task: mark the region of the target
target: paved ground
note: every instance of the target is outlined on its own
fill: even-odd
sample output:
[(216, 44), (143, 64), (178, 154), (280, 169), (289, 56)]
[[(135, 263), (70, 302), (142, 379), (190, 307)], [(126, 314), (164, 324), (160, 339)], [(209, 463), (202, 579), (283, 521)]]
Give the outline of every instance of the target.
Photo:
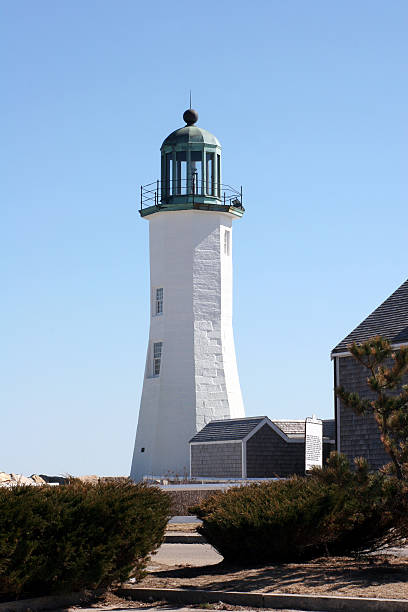
[[(199, 566), (214, 565), (221, 562), (223, 557), (217, 553), (211, 545), (207, 544), (184, 544), (164, 543), (160, 548), (157, 554), (153, 555), (150, 564), (149, 569), (156, 569), (155, 564), (163, 564), (169, 566), (185, 565), (198, 567)], [(408, 556), (408, 547), (392, 548), (384, 550), (382, 554), (388, 554), (397, 556), (403, 558)]]
[(157, 554), (153, 555), (151, 561), (149, 568), (154, 567), (156, 563), (172, 566), (183, 565), (198, 566), (213, 565), (221, 562), (223, 557), (216, 552), (210, 544), (168, 544), (164, 543), (160, 548)]
[(170, 524), (190, 524), (195, 523), (200, 524), (203, 522), (195, 516), (191, 515), (187, 516), (174, 516), (170, 518), (169, 523)]

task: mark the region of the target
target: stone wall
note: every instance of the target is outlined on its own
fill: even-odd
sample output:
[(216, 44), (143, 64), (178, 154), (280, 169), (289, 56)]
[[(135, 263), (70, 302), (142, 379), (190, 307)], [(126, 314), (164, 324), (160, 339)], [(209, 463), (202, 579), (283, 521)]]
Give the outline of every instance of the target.
[[(209, 497), (221, 491), (218, 489), (188, 489), (190, 490), (168, 491), (168, 495), (171, 497), (170, 516), (188, 516), (190, 508), (199, 504)], [(163, 490), (167, 490), (164, 487)]]
[(191, 444), (191, 477), (234, 478), (242, 478), (242, 446), (241, 442), (227, 443), (222, 442), (214, 444)]

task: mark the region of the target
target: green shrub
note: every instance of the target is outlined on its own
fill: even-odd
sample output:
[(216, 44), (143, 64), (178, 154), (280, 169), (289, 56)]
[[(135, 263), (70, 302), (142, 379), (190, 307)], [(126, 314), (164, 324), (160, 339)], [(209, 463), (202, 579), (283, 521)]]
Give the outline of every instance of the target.
[(369, 474), (364, 460), (357, 460), (357, 469), (352, 471), (345, 457), (333, 452), (325, 469), (316, 471), (309, 477), (294, 477), (284, 480), (233, 488), (213, 496), (191, 510), (204, 521), (200, 530), (209, 543), (213, 545), (227, 561), (241, 564), (309, 559), (324, 554), (344, 554), (374, 547), (390, 533), (390, 529), (395, 526), (396, 517), (394, 500), (400, 491), (400, 484), (382, 474)]
[(104, 588), (115, 582), (123, 581), (134, 575), (138, 580), (142, 575), (150, 553), (158, 548), (163, 539), (169, 513), (169, 497), (157, 488), (131, 482), (86, 484), (73, 480), (70, 484), (59, 487), (40, 487), (20, 486), (10, 489), (0, 487), (0, 598), (40, 595), (89, 589)]

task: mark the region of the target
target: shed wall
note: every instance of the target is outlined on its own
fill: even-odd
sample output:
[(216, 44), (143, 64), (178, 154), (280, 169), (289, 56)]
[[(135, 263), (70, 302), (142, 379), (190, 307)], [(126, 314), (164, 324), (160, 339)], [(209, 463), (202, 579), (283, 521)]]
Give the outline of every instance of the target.
[(284, 477), (294, 474), (304, 474), (304, 442), (288, 443), (281, 436), (271, 429), (268, 425), (265, 425), (247, 441), (247, 478), (265, 478), (277, 476)]
[(194, 477), (235, 478), (242, 478), (242, 445), (240, 441), (235, 443), (197, 444), (191, 444), (191, 476)]

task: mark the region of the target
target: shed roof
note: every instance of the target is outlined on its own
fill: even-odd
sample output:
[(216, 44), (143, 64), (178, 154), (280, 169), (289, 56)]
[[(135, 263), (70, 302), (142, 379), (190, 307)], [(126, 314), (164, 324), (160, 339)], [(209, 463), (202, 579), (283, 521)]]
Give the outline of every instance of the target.
[(332, 355), (348, 351), (348, 346), (353, 342), (361, 343), (375, 336), (380, 335), (386, 338), (393, 344), (408, 342), (408, 278), (401, 286), (378, 307), (332, 350)]
[(260, 423), (268, 417), (262, 416), (258, 417), (253, 417), (233, 419), (215, 420), (208, 423), (189, 441), (192, 442), (204, 442), (217, 441), (236, 440), (238, 441), (243, 439)]
[[(263, 421), (271, 423), (277, 427), (283, 434), (283, 438), (296, 439), (303, 438), (305, 434), (305, 420), (276, 420), (270, 421), (268, 417), (264, 416), (235, 419), (216, 420), (210, 422), (193, 437), (189, 442), (209, 442), (238, 441), (243, 440), (249, 434)], [(333, 439), (335, 434), (335, 420), (325, 420), (323, 423), (323, 437)]]

